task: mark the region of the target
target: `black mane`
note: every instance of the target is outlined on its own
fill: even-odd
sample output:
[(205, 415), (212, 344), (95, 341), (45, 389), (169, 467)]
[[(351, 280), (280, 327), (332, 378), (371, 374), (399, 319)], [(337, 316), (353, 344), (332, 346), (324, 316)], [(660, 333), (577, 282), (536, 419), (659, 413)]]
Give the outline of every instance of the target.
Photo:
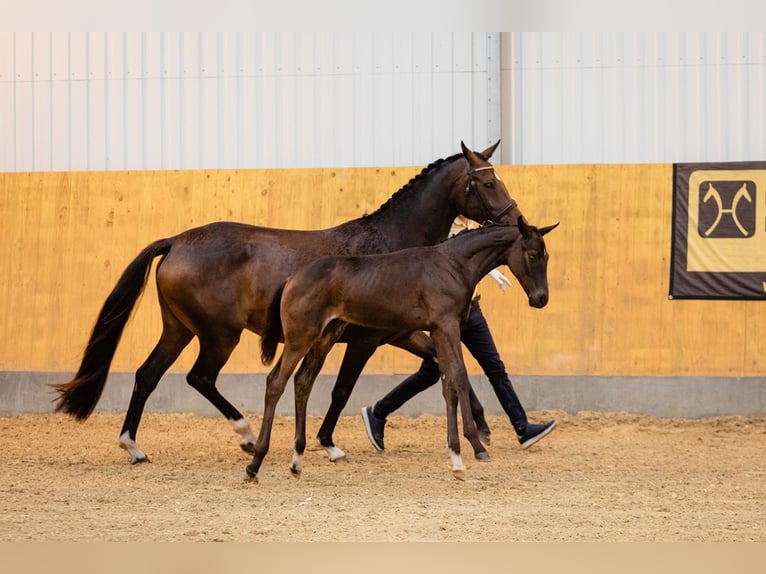
[[(375, 211), (369, 214), (362, 215), (362, 219), (366, 219), (389, 209), (401, 199), (401, 197), (409, 192), (414, 188), (424, 179), (433, 172), (446, 165), (450, 164), (458, 159), (464, 156), (460, 153), (449, 157), (436, 160), (425, 167), (420, 173), (415, 176), (406, 184), (397, 191), (384, 203)], [(483, 158), (480, 154), (476, 154)]]

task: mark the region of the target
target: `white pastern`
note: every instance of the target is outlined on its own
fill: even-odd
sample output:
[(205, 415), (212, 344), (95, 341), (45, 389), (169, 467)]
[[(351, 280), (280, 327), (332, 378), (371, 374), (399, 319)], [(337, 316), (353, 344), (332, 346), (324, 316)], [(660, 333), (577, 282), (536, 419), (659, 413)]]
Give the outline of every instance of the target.
[(300, 475), (302, 469), (303, 455), (296, 452), (298, 451), (294, 451), (291, 466), (291, 470), (295, 475)]
[(242, 437), (241, 444), (255, 444), (256, 439), (252, 432), (248, 419), (242, 418), (231, 422), (234, 430), (234, 431)]
[(450, 449), (450, 456), (452, 463), (452, 468), (453, 472), (456, 471), (464, 471), (465, 467), (462, 460), (461, 454), (457, 453)]
[(126, 450), (131, 456), (133, 463), (149, 459), (146, 455), (130, 437), (129, 435), (129, 431), (125, 431), (119, 438), (120, 447)]
[(344, 459), (346, 455), (344, 451), (336, 446), (332, 446), (328, 447), (323, 447), (327, 454), (330, 462), (334, 462), (341, 459)]

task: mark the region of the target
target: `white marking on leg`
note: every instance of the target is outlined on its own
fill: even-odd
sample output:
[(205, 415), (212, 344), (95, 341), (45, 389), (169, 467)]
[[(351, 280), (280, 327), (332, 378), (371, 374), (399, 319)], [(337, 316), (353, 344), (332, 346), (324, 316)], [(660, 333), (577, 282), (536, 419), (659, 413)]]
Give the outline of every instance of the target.
[(233, 421), (232, 420), (232, 424), (234, 431), (242, 437), (241, 444), (246, 445), (246, 444), (253, 445), (255, 444), (255, 437), (253, 434), (248, 420), (243, 417), (243, 418)]
[(328, 455), (330, 462), (334, 462), (341, 459), (345, 458), (346, 454), (343, 450), (336, 446), (331, 446), (327, 447), (323, 447)]
[(462, 459), (461, 454), (457, 453), (450, 449), (450, 456), (452, 463), (452, 471), (464, 471), (465, 467)]
[(130, 437), (129, 431), (125, 431), (119, 438), (120, 447), (126, 450), (131, 456), (133, 464), (140, 461), (149, 460), (146, 455)]
[(450, 454), (452, 461), (452, 473), (455, 478), (461, 481), (465, 481), (465, 468), (463, 464), (462, 459), (460, 454), (456, 453), (450, 449)]
[(300, 476), (302, 468), (303, 455), (298, 453), (297, 451), (294, 451), (291, 466), (291, 471), (295, 476)]

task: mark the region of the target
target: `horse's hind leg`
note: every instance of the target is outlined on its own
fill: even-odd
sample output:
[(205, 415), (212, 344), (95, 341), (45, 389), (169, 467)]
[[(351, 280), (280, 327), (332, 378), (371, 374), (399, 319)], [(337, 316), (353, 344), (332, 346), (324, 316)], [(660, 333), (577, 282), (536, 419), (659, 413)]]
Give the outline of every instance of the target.
[(200, 351), (197, 359), (187, 376), (187, 382), (221, 412), (232, 425), (235, 432), (241, 436), (240, 446), (245, 452), (252, 453), (255, 439), (248, 421), (217, 389), (215, 385), (219, 373), (229, 358), (239, 341), (240, 333), (233, 332), (225, 336), (208, 337), (200, 338)]
[(129, 453), (133, 464), (149, 461), (148, 457), (138, 446), (135, 440), (138, 428), (147, 400), (156, 387), (162, 376), (177, 358), (193, 337), (192, 333), (172, 317), (165, 317), (163, 331), (159, 341), (145, 362), (141, 365), (137, 371), (129, 406), (119, 438), (120, 446)]

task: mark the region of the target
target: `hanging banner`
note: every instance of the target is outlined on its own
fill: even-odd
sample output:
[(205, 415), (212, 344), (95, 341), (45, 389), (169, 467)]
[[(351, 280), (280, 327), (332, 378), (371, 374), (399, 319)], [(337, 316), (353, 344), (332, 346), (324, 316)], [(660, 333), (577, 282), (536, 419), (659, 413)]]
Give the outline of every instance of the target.
[(766, 299), (766, 162), (674, 164), (670, 299)]

